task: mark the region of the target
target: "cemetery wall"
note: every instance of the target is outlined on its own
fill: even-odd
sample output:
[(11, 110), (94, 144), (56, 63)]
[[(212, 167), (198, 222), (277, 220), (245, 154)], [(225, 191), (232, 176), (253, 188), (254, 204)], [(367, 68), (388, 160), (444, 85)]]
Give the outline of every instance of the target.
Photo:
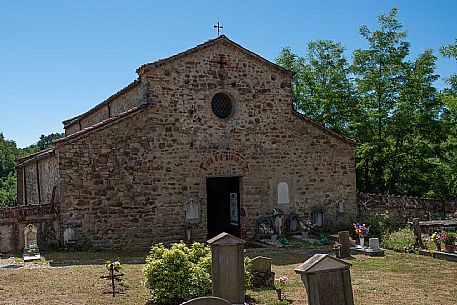
[(20, 206), (0, 208), (0, 252), (19, 252), (23, 250), (24, 246), (24, 240), (23, 229), (29, 224), (34, 224), (38, 230), (38, 243), (39, 247), (45, 249), (51, 247), (56, 246), (59, 238), (58, 233), (58, 223), (57, 218), (58, 212), (53, 205), (48, 204), (46, 205)]
[[(148, 248), (152, 242), (176, 241), (184, 238), (186, 230), (185, 205), (190, 200), (196, 200), (201, 206), (200, 222), (193, 226), (193, 237), (198, 240), (206, 240), (206, 177), (241, 176), (241, 206), (247, 213), (241, 220), (241, 226), (251, 238), (255, 233), (256, 219), (278, 204), (276, 190), (279, 182), (286, 181), (289, 186), (290, 201), (280, 208), (294, 210), (303, 217), (315, 210), (323, 211), (328, 225), (348, 224), (356, 215), (354, 157), (355, 143), (322, 127), (297, 113), (291, 107), (291, 74), (237, 48), (229, 43), (223, 42), (168, 62), (143, 66), (139, 68), (140, 82), (149, 88), (149, 105), (142, 106), (108, 123), (56, 141), (56, 153), (59, 164), (59, 182), (61, 198), (61, 232), (67, 227), (75, 229), (75, 237), (98, 249), (121, 249)], [(232, 98), (235, 109), (230, 117), (224, 120), (216, 117), (211, 110), (211, 99), (217, 92), (223, 92)], [(345, 213), (336, 213), (339, 201), (345, 205)], [(219, 61), (225, 62), (222, 70)]]
[(403, 196), (373, 194), (357, 193), (357, 203), (359, 214), (359, 219), (363, 220), (371, 218), (377, 213), (383, 214), (388, 210), (390, 219), (394, 224), (405, 225), (414, 218), (418, 218), (421, 220), (441, 219), (448, 214), (457, 211), (457, 201), (449, 201), (437, 199), (415, 197)]

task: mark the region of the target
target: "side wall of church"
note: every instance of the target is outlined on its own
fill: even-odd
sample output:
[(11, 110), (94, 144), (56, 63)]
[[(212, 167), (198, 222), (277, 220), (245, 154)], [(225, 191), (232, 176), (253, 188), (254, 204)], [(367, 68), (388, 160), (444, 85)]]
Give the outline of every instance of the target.
[[(153, 104), (104, 128), (83, 135), (79, 138), (58, 144), (56, 152), (59, 160), (62, 228), (72, 226), (82, 242), (99, 249), (117, 249), (148, 248), (152, 242), (169, 242), (185, 238), (186, 227), (191, 226), (193, 239), (206, 240), (206, 181), (207, 177), (240, 176), (241, 207), (247, 212), (241, 219), (241, 225), (249, 237), (255, 234), (257, 218), (273, 207), (279, 207), (287, 211), (296, 211), (305, 221), (313, 211), (323, 211), (327, 225), (347, 224), (356, 214), (355, 194), (354, 145), (306, 122), (293, 112), (291, 105), (290, 75), (248, 55), (225, 43), (205, 49), (159, 67), (144, 67), (140, 74), (142, 81), (148, 80)], [(226, 93), (234, 101), (234, 111), (228, 119), (218, 119), (211, 110), (211, 98), (218, 92)], [(200, 205), (200, 223), (191, 225), (186, 225), (185, 203), (196, 200)], [(289, 202), (278, 204), (277, 185), (285, 181), (289, 188)], [(339, 202), (345, 207), (344, 213), (336, 213)]]
[(86, 115), (78, 121), (76, 121), (70, 125), (65, 126), (65, 135), (67, 136), (75, 133), (83, 129), (94, 125), (98, 123), (108, 119), (137, 106), (141, 103), (143, 95), (144, 90), (141, 86), (137, 85), (132, 88), (109, 101), (110, 102), (101, 107)]
[[(18, 166), (16, 170), (17, 171), (18, 199), (18, 205), (27, 205), (48, 204), (52, 203), (51, 201), (55, 195), (58, 176), (58, 163), (55, 156), (49, 156), (42, 159), (32, 161), (22, 166)], [(26, 198), (23, 196), (25, 192)], [(25, 179), (23, 178), (25, 173)], [(24, 181), (26, 185), (24, 187)]]

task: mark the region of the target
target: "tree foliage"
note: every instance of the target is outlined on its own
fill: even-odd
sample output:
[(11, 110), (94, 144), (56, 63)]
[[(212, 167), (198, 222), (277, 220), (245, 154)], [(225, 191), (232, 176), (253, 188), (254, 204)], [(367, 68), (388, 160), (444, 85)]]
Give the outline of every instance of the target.
[[(356, 162), (357, 178), (357, 187), (359, 191), (449, 198), (457, 197), (456, 179), (457, 165), (456, 153), (457, 75), (453, 74), (447, 81), (450, 87), (440, 92), (434, 86), (434, 82), (440, 77), (435, 73), (436, 57), (431, 50), (426, 50), (415, 58), (410, 59), (409, 52), (410, 45), (407, 39), (407, 35), (397, 17), (398, 9), (394, 8), (387, 13), (379, 16), (377, 29), (371, 30), (366, 26), (361, 26), (359, 32), (367, 42), (367, 48), (354, 50), (352, 58), (352, 63), (348, 63), (343, 54), (344, 48), (340, 43), (320, 40), (308, 43), (307, 54), (302, 57), (294, 54), (290, 48), (283, 48), (277, 59), (277, 63), (295, 72), (293, 83), (293, 96), (296, 109), (327, 127), (357, 140)], [(457, 39), (455, 44), (445, 46), (440, 50), (443, 55), (450, 58), (457, 58)]]

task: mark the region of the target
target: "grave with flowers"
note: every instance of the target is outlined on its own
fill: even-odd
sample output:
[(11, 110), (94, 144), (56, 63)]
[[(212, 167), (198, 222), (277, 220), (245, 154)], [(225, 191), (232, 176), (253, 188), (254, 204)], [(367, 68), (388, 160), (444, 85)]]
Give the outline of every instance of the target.
[(354, 223), (353, 226), (354, 229), (359, 238), (359, 245), (355, 245), (355, 246), (350, 248), (352, 254), (363, 254), (371, 256), (384, 256), (385, 250), (380, 247), (379, 242), (379, 238), (374, 237), (369, 239), (369, 243), (368, 247), (365, 247), (365, 240), (369, 235), (369, 227), (364, 224)]

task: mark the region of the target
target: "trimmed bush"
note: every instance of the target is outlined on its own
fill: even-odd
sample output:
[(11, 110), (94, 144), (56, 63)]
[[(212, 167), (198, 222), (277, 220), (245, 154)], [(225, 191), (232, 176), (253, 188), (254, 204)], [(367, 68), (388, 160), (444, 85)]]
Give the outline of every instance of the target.
[[(144, 285), (151, 290), (151, 302), (158, 304), (178, 304), (182, 302), (193, 298), (211, 295), (211, 270), (212, 264), (210, 248), (200, 243), (195, 243), (188, 247), (183, 242), (172, 245), (169, 249), (165, 248), (163, 244), (159, 244), (152, 247), (149, 255), (146, 259), (146, 265), (144, 272), (146, 280)], [(251, 260), (245, 256), (244, 263), (245, 267), (244, 272), (245, 283), (246, 289), (250, 287), (252, 280), (252, 275), (250, 271)]]
[(144, 272), (146, 279), (146, 287), (151, 290), (151, 301), (160, 304), (177, 304), (190, 299), (211, 294), (211, 260), (210, 249), (199, 243), (195, 243), (189, 248), (182, 242), (177, 244), (173, 244), (170, 249), (165, 248), (162, 243), (152, 247), (150, 254), (146, 259), (146, 265)]

